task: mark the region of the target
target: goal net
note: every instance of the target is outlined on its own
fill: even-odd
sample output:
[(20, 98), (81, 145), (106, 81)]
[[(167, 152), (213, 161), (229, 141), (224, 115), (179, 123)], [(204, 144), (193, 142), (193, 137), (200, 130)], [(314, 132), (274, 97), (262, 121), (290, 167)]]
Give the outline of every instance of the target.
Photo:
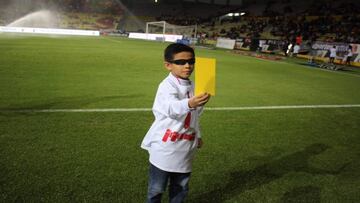
[(181, 26), (170, 24), (165, 21), (158, 21), (154, 22), (147, 22), (146, 25), (146, 33), (149, 34), (163, 34), (163, 35), (167, 34), (174, 35), (181, 35), (185, 38), (191, 38), (196, 36), (197, 32), (197, 26), (196, 25), (186, 26)]

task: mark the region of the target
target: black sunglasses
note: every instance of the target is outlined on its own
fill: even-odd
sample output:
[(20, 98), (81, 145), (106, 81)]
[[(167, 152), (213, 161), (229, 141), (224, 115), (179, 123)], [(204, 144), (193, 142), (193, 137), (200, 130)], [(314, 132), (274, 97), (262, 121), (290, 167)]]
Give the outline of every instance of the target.
[(194, 65), (195, 63), (195, 58), (192, 58), (187, 60), (186, 59), (182, 59), (169, 61), (167, 62), (172, 63), (178, 65), (186, 65), (187, 62), (189, 65)]

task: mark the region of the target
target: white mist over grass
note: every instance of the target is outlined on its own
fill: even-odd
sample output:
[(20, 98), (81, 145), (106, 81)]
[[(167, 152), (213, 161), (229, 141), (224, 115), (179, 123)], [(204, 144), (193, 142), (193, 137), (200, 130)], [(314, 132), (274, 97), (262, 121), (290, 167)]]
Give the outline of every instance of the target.
[[(49, 28), (66, 28), (67, 24), (63, 24), (63, 13), (66, 17), (67, 11), (67, 5), (63, 5), (59, 2), (52, 1), (46, 0), (0, 0), (0, 16), (2, 19), (2, 25), (10, 27), (26, 27)], [(140, 29), (145, 30), (145, 25), (147, 20), (137, 18), (128, 7), (132, 8), (132, 4), (128, 5), (124, 4), (121, 0), (113, 0), (123, 11), (123, 15), (120, 21), (118, 28), (122, 30), (131, 31), (136, 31)], [(87, 1), (89, 5), (93, 1)], [(100, 7), (105, 5), (99, 4)], [(110, 11), (111, 9), (104, 7)], [(101, 8), (98, 10), (102, 10)]]
[(55, 12), (48, 10), (42, 10), (34, 12), (33, 12), (22, 17), (14, 21), (7, 25), (7, 27), (28, 27), (47, 28), (57, 28), (59, 24), (60, 21), (57, 14)]

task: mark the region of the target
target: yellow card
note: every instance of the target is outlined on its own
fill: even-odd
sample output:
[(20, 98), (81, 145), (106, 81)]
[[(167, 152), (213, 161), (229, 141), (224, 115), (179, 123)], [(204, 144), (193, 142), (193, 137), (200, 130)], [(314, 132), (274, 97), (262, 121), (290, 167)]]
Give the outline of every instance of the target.
[(195, 74), (195, 95), (198, 95), (205, 92), (210, 94), (212, 96), (216, 95), (215, 94), (215, 86), (216, 64), (216, 60), (212, 58), (204, 58), (196, 57)]

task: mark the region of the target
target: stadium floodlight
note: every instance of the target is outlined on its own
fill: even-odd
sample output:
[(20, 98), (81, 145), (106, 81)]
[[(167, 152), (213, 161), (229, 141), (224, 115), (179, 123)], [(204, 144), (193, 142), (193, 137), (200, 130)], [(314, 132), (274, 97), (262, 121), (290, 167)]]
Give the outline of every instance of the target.
[[(197, 35), (197, 25), (183, 26), (175, 25), (168, 23), (165, 21), (156, 21), (154, 22), (147, 22), (146, 25), (146, 34), (160, 34), (164, 35), (168, 34), (177, 35), (181, 35), (185, 38), (190, 38)], [(165, 38), (166, 37), (163, 37), (163, 42)]]

